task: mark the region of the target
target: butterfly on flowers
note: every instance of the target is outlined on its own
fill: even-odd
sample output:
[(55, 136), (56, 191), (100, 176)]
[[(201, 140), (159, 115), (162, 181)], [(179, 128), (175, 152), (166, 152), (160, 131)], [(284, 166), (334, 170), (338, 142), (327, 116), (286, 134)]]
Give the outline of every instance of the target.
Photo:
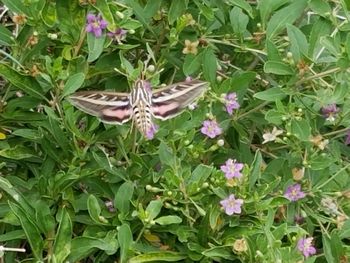
[(152, 139), (156, 131), (156, 127), (154, 123), (153, 118), (165, 120), (175, 117), (179, 114), (190, 104), (200, 97), (208, 87), (208, 83), (200, 80), (193, 80), (177, 83), (152, 91), (150, 83), (144, 80), (137, 80), (133, 88), (130, 93), (103, 92), (99, 91), (84, 91), (75, 93), (69, 97), (70, 102), (79, 109), (87, 113), (97, 117), (103, 122), (111, 124), (123, 124), (131, 119), (135, 122), (136, 126), (145, 137)]

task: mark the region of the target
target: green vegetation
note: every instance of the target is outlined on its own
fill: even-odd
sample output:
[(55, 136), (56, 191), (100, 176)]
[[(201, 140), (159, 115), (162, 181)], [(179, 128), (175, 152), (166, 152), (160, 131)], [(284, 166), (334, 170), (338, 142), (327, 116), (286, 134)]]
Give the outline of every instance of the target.
[[(0, 254), (3, 262), (250, 262), (331, 262), (348, 262), (350, 230), (350, 169), (350, 92), (350, 2), (346, 0), (265, 0), (255, 1), (233, 0), (114, 1), (110, 0), (0, 0)], [(106, 124), (74, 107), (67, 98), (77, 91), (102, 91), (129, 92), (140, 77), (151, 84), (154, 93), (159, 86), (185, 81), (191, 83), (190, 77), (208, 82), (209, 87), (199, 101), (174, 118), (163, 121), (155, 119), (151, 139), (142, 135), (131, 121), (120, 125)], [(10, 251), (22, 248), (27, 252)]]

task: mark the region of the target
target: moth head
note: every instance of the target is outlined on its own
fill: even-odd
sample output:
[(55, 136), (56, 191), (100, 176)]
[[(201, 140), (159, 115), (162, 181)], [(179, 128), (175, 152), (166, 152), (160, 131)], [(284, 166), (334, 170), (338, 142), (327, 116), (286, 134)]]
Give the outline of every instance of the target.
[(135, 83), (135, 88), (138, 89), (144, 89), (150, 92), (151, 90), (151, 83), (149, 81), (145, 80), (137, 80)]

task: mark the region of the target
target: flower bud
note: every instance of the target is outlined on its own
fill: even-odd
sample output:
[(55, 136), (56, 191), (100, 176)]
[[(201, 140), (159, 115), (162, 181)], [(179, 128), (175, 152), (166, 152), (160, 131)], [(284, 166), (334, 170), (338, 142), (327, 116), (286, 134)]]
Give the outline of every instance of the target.
[(224, 140), (223, 139), (219, 139), (217, 142), (217, 145), (221, 147), (222, 146), (224, 145)]
[(153, 73), (155, 70), (155, 66), (153, 65), (149, 65), (147, 68), (147, 70), (151, 73)]
[(124, 19), (125, 15), (121, 12), (120, 11), (116, 11), (116, 15), (121, 19)]
[(49, 38), (52, 40), (57, 40), (58, 36), (57, 34), (52, 33), (48, 33), (47, 37), (48, 35), (48, 39)]

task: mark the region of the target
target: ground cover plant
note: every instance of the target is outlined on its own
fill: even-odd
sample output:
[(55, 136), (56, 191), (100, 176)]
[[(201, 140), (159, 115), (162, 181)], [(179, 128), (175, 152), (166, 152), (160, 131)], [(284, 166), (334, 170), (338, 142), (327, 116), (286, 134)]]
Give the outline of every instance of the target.
[[(267, 0), (255, 1), (233, 0), (178, 1), (96, 0), (51, 1), (45, 0), (0, 0), (0, 254), (2, 262), (326, 262), (348, 262), (350, 229), (349, 211), (350, 105), (350, 2), (345, 0)], [(74, 107), (68, 98), (77, 91), (108, 91), (128, 93), (141, 77), (155, 93), (156, 87), (179, 82), (190, 83), (195, 79), (207, 82), (209, 86), (198, 102), (190, 104), (182, 114), (165, 121), (155, 120), (151, 133), (142, 135), (131, 122), (120, 125), (106, 124)]]

